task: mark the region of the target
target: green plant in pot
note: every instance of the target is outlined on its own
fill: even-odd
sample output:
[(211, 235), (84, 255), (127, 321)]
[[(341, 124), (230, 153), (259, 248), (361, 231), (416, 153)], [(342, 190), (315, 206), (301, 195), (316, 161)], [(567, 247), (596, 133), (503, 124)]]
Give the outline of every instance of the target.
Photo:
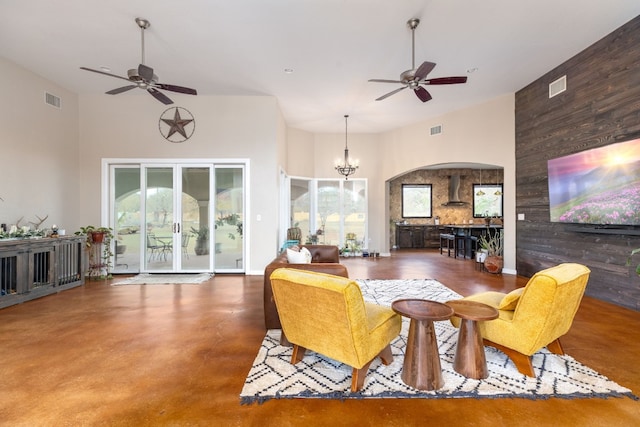
[[(637, 248), (632, 250), (627, 260), (627, 266), (630, 266), (631, 264), (632, 257), (637, 254), (640, 253), (640, 248)], [(635, 267), (635, 271), (638, 276), (640, 276), (640, 263)]]
[[(112, 228), (106, 227), (98, 227), (90, 225), (88, 226), (80, 227), (80, 230), (75, 232), (75, 235), (82, 235), (86, 236), (85, 245), (89, 255), (89, 264), (87, 274), (88, 278), (111, 278), (112, 261), (113, 253), (111, 247), (111, 242), (114, 236)], [(101, 244), (102, 246), (102, 253), (95, 249)]]
[(196, 238), (196, 244), (194, 250), (197, 255), (209, 255), (209, 227), (205, 225), (197, 229), (192, 226), (190, 231), (192, 235)]
[(487, 232), (479, 237), (478, 242), (481, 248), (487, 251), (487, 256), (484, 262), (485, 269), (492, 273), (501, 273), (503, 266), (503, 240), (502, 231), (497, 229), (492, 232), (491, 228), (487, 228)]
[(225, 225), (235, 226), (234, 232), (229, 232), (228, 237), (233, 240), (235, 240), (235, 236), (236, 232), (242, 239), (243, 231), (243, 224), (238, 214), (233, 213), (225, 216), (221, 216), (216, 219), (215, 224), (216, 228), (221, 227)]

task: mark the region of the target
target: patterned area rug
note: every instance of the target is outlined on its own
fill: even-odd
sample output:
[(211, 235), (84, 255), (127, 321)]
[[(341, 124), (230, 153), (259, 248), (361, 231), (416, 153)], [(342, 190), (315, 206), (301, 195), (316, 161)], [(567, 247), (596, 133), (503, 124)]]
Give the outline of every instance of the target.
[[(534, 355), (533, 363), (537, 378), (531, 378), (519, 373), (513, 363), (501, 351), (485, 346), (489, 377), (483, 380), (468, 379), (452, 370), (458, 331), (447, 321), (435, 322), (444, 382), (444, 387), (436, 391), (421, 391), (406, 385), (400, 378), (408, 334), (409, 320), (404, 317), (401, 335), (392, 342), (393, 363), (387, 366), (383, 365), (378, 358), (371, 365), (362, 390), (356, 393), (350, 391), (352, 368), (308, 350), (303, 360), (296, 365), (290, 363), (292, 348), (279, 345), (280, 330), (268, 330), (240, 395), (242, 404), (248, 404), (278, 398), (458, 398), (462, 397), (483, 398), (516, 397), (535, 399), (543, 399), (551, 397), (576, 398), (621, 396), (625, 395), (635, 399), (630, 390), (619, 385), (578, 362), (568, 355), (558, 356), (543, 349)], [(361, 287), (364, 299), (381, 305), (390, 306), (392, 301), (403, 298), (420, 298), (444, 302), (462, 297), (435, 280), (357, 280)]]
[(120, 285), (151, 285), (160, 284), (164, 285), (169, 284), (199, 284), (208, 280), (213, 276), (209, 273), (193, 274), (152, 274), (144, 273), (111, 283), (115, 286)]

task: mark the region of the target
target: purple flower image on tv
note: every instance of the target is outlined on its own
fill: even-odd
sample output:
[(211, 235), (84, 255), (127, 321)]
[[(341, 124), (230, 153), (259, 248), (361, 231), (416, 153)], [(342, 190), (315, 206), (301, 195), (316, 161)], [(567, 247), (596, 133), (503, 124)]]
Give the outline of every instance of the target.
[(584, 151), (554, 159), (548, 160), (548, 177), (550, 216), (550, 222), (575, 223), (605, 225), (640, 225), (640, 138)]

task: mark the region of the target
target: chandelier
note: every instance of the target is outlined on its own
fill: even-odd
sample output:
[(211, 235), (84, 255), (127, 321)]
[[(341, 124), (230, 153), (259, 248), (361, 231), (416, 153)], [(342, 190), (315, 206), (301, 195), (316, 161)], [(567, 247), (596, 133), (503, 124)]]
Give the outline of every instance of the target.
[(352, 162), (352, 161), (349, 157), (349, 152), (347, 142), (347, 120), (349, 116), (345, 114), (345, 142), (344, 159), (341, 163), (340, 159), (336, 160), (335, 164), (335, 168), (338, 173), (344, 176), (346, 181), (349, 176), (355, 173), (359, 166), (357, 160)]

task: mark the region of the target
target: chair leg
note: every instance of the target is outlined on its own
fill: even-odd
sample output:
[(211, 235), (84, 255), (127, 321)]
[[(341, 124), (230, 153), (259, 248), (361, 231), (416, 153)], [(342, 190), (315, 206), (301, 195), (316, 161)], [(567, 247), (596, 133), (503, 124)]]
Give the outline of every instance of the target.
[(501, 351), (507, 355), (511, 360), (514, 364), (519, 372), (527, 376), (535, 378), (536, 377), (533, 368), (531, 357), (512, 349), (506, 347), (488, 340), (484, 339), (484, 344), (495, 348)]
[(293, 345), (287, 338), (283, 330), (282, 329), (279, 343), (282, 346), (288, 347), (292, 347)]
[(546, 346), (549, 351), (555, 354), (559, 355), (563, 355), (565, 354), (563, 349), (559, 338), (557, 338), (557, 339), (550, 343)]
[(302, 360), (306, 351), (306, 348), (293, 344), (293, 351), (292, 355), (291, 364), (295, 364), (294, 365)]
[[(362, 389), (367, 374), (370, 366), (373, 361), (375, 357), (360, 369), (353, 368), (352, 373), (352, 378), (351, 391), (356, 392)], [(388, 365), (393, 362), (393, 357), (391, 347), (389, 343), (376, 357), (380, 357), (383, 364)]]
[(381, 359), (381, 360), (384, 365), (388, 365), (392, 363), (393, 361), (393, 356), (390, 344), (388, 344), (378, 355)]

